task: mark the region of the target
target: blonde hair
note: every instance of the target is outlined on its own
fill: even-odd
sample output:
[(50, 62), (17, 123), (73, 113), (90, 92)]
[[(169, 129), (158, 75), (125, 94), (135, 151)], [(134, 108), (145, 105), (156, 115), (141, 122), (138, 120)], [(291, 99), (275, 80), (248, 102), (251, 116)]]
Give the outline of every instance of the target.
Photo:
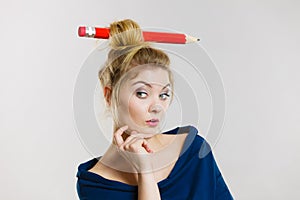
[(103, 68), (99, 71), (98, 75), (103, 91), (105, 87), (110, 87), (112, 91), (111, 95), (108, 98), (107, 93), (104, 99), (111, 98), (111, 109), (113, 117), (115, 123), (119, 126), (119, 122), (117, 112), (117, 105), (119, 104), (119, 100), (118, 96), (120, 88), (120, 81), (125, 74), (131, 69), (136, 66), (143, 65), (149, 65), (162, 68), (168, 72), (170, 82), (172, 89), (174, 84), (173, 75), (170, 69), (170, 60), (167, 54), (161, 50), (151, 47), (149, 43), (144, 41), (142, 32), (139, 25), (134, 21), (130, 19), (124, 19), (126, 20), (117, 21), (110, 24), (110, 31), (109, 44), (110, 50), (106, 61)]

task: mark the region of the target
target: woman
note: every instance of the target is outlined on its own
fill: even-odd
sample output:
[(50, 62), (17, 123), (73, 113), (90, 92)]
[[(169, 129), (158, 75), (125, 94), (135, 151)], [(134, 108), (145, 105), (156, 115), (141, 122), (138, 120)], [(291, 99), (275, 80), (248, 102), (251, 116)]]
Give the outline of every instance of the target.
[[(110, 45), (111, 49), (104, 67), (99, 72), (99, 77), (104, 94), (105, 101), (112, 114), (114, 122), (114, 130), (112, 143), (104, 155), (81, 164), (78, 168), (77, 192), (80, 199), (120, 199), (125, 200), (140, 199), (144, 200), (173, 199), (232, 199), (230, 192), (224, 181), (215, 161), (209, 146), (203, 138), (197, 134), (197, 129), (192, 126), (178, 127), (162, 133), (160, 129), (165, 113), (173, 98), (173, 87), (174, 83), (170, 65), (169, 57), (162, 51), (151, 47), (149, 43), (144, 42), (139, 25), (133, 21), (128, 19), (115, 22), (110, 25)], [(209, 152), (204, 158), (200, 157), (201, 151), (207, 151), (208, 147)]]

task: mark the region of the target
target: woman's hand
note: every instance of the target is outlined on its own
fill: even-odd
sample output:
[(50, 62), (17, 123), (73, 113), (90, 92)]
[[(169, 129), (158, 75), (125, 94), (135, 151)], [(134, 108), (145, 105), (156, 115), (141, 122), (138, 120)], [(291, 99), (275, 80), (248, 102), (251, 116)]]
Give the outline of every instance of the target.
[(118, 129), (114, 134), (113, 139), (115, 145), (116, 143), (118, 152), (126, 159), (127, 159), (138, 173), (143, 173), (148, 172), (152, 170), (152, 166), (151, 162), (150, 153), (153, 153), (153, 150), (150, 148), (148, 143), (146, 139), (144, 137), (147, 135), (138, 133), (136, 131), (132, 131), (130, 136), (125, 139), (125, 142), (122, 136), (122, 134), (128, 129), (127, 125)]

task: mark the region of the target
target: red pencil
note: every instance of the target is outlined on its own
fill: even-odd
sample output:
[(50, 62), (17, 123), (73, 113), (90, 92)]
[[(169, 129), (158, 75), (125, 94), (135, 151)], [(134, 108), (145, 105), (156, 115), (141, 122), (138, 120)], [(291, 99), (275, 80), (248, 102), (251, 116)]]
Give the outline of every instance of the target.
[[(163, 43), (168, 43), (183, 44), (190, 43), (198, 41), (200, 41), (200, 39), (184, 34), (180, 33), (176, 33), (156, 32), (151, 32), (143, 31), (143, 36), (145, 41)], [(89, 26), (85, 27), (82, 26), (78, 28), (78, 35), (81, 37), (87, 37), (104, 39), (108, 39), (109, 37), (109, 28), (87, 27)]]

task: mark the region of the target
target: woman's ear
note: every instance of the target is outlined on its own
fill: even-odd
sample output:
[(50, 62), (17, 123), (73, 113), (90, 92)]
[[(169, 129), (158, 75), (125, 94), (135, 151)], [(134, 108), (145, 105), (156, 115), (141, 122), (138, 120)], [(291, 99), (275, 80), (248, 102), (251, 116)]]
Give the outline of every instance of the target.
[(106, 86), (104, 88), (104, 97), (109, 106), (110, 106), (111, 102), (111, 95), (112, 91), (110, 87)]

